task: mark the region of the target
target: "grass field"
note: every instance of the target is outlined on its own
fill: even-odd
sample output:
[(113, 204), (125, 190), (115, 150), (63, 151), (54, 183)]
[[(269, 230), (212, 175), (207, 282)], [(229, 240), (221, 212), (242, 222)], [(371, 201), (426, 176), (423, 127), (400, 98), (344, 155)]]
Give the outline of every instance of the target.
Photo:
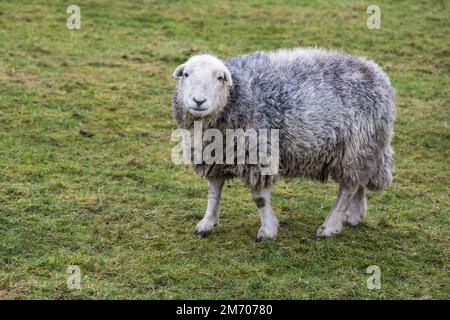
[[(89, 299), (162, 299), (166, 298), (235, 299), (283, 298), (290, 299), (450, 299), (449, 251), (450, 245), (449, 201), (450, 29), (448, 1), (269, 1), (85, 1), (0, 1), (0, 298)], [(254, 243), (259, 227), (259, 218), (249, 191), (237, 180), (226, 184), (221, 205), (221, 224), (212, 235), (201, 240), (193, 232), (206, 207), (207, 182), (194, 175), (189, 167), (171, 163), (171, 133), (177, 126), (172, 118), (170, 101), (174, 85), (171, 74), (176, 66), (195, 53), (208, 52), (223, 57), (254, 51), (299, 46), (320, 46), (365, 56), (378, 62), (390, 77), (397, 94), (397, 121), (394, 141), (396, 172), (393, 186), (381, 193), (368, 193), (369, 216), (361, 226), (347, 229), (336, 237), (322, 241), (312, 239), (332, 206), (338, 186), (306, 180), (280, 181), (274, 189), (273, 205), (281, 224), (277, 241)], [(381, 30), (369, 30), (366, 26), (367, 8), (372, 3), (381, 7)], [(73, 3), (81, 7), (81, 30), (68, 30), (66, 7)], [(68, 265), (79, 265), (81, 272), (81, 290), (69, 290), (66, 284)], [(368, 290), (366, 267), (377, 264), (381, 270), (381, 290)]]

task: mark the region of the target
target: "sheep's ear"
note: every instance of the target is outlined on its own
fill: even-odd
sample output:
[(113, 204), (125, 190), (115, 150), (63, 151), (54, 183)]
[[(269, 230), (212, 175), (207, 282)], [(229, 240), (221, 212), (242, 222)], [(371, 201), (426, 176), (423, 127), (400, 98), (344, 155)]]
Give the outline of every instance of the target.
[(233, 82), (232, 79), (231, 74), (227, 68), (224, 72), (224, 78), (228, 86), (231, 87), (233, 86)]
[(182, 64), (178, 66), (173, 73), (172, 76), (174, 79), (178, 79), (177, 78), (182, 76), (184, 71), (185, 64)]

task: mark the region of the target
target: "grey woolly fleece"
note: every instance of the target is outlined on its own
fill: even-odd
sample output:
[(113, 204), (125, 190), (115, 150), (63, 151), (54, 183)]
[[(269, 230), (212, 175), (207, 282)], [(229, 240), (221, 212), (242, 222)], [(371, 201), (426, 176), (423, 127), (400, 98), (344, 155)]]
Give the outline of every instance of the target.
[[(271, 52), (257, 52), (222, 60), (230, 72), (233, 82), (228, 102), (223, 110), (203, 120), (203, 129), (214, 128), (221, 130), (225, 136), (225, 129), (279, 129), (280, 166), (278, 174), (273, 176), (262, 176), (258, 165), (197, 164), (193, 166), (198, 175), (205, 176), (238, 177), (248, 186), (255, 189), (271, 185), (279, 176), (290, 177), (308, 177), (325, 181), (329, 175), (342, 186), (351, 187), (362, 186), (374, 190), (381, 190), (392, 183), (393, 159), (390, 144), (392, 138), (395, 114), (394, 93), (388, 78), (378, 65), (366, 59), (337, 52), (318, 49), (296, 49)], [(176, 89), (173, 99), (174, 116), (180, 128), (192, 129), (194, 118), (182, 106)]]

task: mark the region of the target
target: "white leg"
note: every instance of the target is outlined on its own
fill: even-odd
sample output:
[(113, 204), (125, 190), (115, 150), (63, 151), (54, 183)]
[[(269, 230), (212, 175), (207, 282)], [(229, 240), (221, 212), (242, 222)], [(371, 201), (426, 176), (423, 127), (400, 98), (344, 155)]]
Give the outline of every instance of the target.
[(367, 214), (367, 205), (364, 191), (364, 187), (359, 187), (358, 191), (357, 191), (352, 200), (346, 213), (346, 218), (345, 222), (349, 225), (354, 226), (358, 225)]
[(273, 239), (276, 237), (278, 229), (278, 221), (275, 216), (272, 210), (270, 203), (271, 187), (258, 190), (253, 190), (253, 199), (259, 211), (261, 220), (261, 227), (256, 238), (256, 241), (266, 240)]
[(204, 236), (210, 233), (213, 229), (219, 222), (219, 203), (223, 187), (225, 180), (224, 178), (208, 178), (208, 203), (206, 211), (204, 216), (202, 220), (198, 223), (196, 227), (195, 232), (198, 236)]
[(356, 188), (351, 189), (341, 186), (339, 193), (338, 198), (335, 205), (322, 226), (318, 230), (316, 235), (316, 239), (319, 239), (337, 234), (342, 230), (344, 221), (346, 216), (346, 213), (355, 193), (356, 193)]

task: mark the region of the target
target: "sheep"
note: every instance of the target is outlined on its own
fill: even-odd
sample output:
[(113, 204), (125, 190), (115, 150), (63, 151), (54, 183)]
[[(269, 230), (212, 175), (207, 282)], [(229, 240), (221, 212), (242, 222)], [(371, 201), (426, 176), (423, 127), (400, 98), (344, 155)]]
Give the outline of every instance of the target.
[(345, 225), (357, 226), (367, 214), (365, 190), (379, 191), (389, 186), (393, 178), (393, 152), (390, 146), (395, 118), (394, 91), (387, 76), (377, 64), (365, 58), (317, 48), (297, 48), (266, 52), (260, 51), (223, 60), (208, 54), (194, 55), (185, 63), (177, 67), (172, 76), (178, 81), (172, 100), (173, 114), (179, 128), (192, 132), (196, 121), (202, 121), (202, 130), (215, 129), (223, 133), (230, 128), (279, 130), (279, 168), (277, 174), (267, 175), (261, 174), (262, 166), (251, 164), (193, 163), (193, 168), (197, 174), (208, 179), (208, 201), (205, 215), (194, 230), (199, 237), (210, 233), (219, 221), (219, 202), (225, 180), (237, 177), (250, 188), (261, 219), (261, 226), (256, 237), (257, 241), (274, 239), (277, 235), (279, 224), (270, 204), (272, 186), (279, 177), (304, 177), (326, 181), (330, 175), (339, 185), (339, 192), (334, 207), (316, 233), (316, 240), (340, 233)]

